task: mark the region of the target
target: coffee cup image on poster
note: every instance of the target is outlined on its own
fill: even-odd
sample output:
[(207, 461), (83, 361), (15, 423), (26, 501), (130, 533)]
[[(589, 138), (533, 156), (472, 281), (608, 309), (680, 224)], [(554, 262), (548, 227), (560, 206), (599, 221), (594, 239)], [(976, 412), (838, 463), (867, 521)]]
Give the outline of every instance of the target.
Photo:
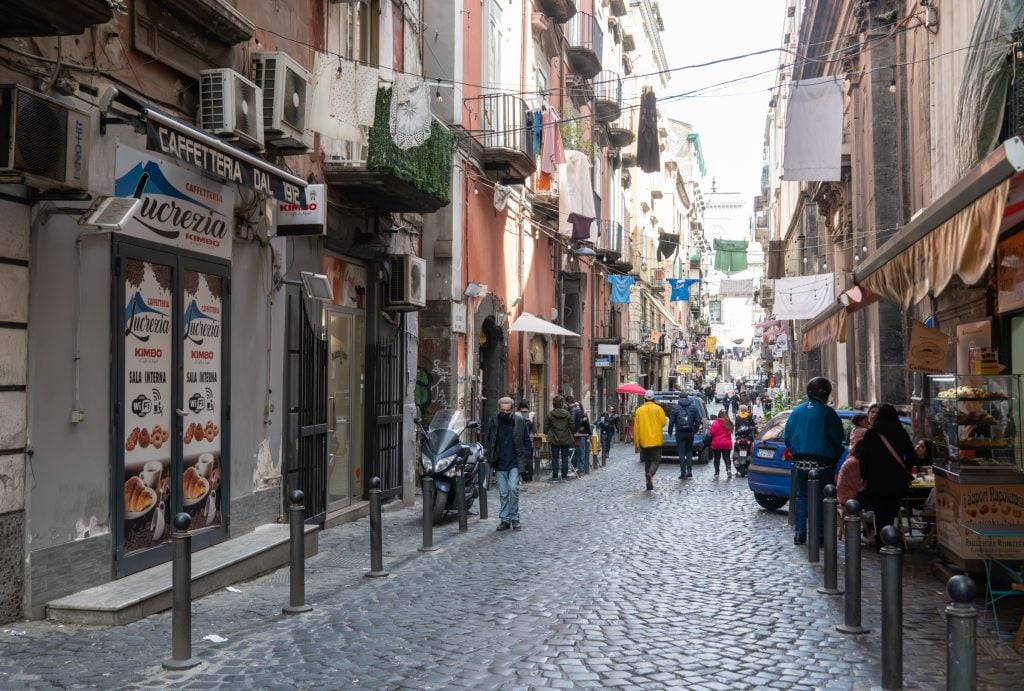
[(151, 547), (169, 539), (171, 434), (173, 408), (171, 400), (172, 356), (172, 267), (129, 258), (125, 261), (124, 350), (123, 396), (124, 404), (123, 474), (124, 548), (127, 553)]
[(221, 524), (220, 502), (222, 469), (221, 456), (223, 308), (223, 277), (187, 269), (183, 274), (183, 404), (182, 429), (183, 450), (182, 481), (183, 507), (192, 517), (191, 529), (196, 530)]

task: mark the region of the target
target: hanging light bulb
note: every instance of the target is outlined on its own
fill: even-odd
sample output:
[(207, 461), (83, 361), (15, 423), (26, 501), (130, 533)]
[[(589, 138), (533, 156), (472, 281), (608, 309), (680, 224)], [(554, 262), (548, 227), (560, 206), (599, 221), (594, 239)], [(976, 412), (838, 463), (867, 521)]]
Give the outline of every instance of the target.
[(440, 91), (440, 86), (441, 84), (440, 79), (438, 79), (436, 89), (435, 96), (437, 103), (443, 103), (443, 98)]
[(860, 258), (859, 254), (855, 254), (854, 257), (855, 262), (859, 262), (860, 260)]
[(866, 254), (868, 251), (868, 247), (865, 245), (863, 245), (862, 248), (862, 252)]
[(802, 260), (804, 264), (806, 264), (808, 260), (806, 256)]
[(1015, 45), (1016, 50), (1015, 51), (1015, 55), (1017, 60), (1024, 60), (1024, 43), (1018, 41)]
[(890, 94), (895, 94), (897, 90), (897, 88), (895, 80), (891, 80), (888, 89)]
[(474, 186), (473, 194), (475, 195), (479, 195), (479, 191), (478, 187)]

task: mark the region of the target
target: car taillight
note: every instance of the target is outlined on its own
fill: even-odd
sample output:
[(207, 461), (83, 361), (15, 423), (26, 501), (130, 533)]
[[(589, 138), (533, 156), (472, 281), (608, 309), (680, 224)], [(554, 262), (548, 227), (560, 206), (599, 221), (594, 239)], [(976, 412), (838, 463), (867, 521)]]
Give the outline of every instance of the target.
[(789, 461), (791, 461), (793, 457), (791, 453), (787, 450), (789, 449), (784, 449), (782, 455), (782, 460)]

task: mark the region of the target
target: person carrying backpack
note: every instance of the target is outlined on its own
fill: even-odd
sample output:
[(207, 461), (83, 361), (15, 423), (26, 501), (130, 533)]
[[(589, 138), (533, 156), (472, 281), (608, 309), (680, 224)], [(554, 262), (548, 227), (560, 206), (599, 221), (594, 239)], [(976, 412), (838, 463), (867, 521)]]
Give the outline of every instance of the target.
[(698, 406), (688, 397), (684, 396), (679, 398), (673, 407), (669, 419), (668, 432), (675, 435), (680, 468), (680, 479), (692, 478), (693, 447), (694, 435), (699, 431), (701, 423), (701, 416)]

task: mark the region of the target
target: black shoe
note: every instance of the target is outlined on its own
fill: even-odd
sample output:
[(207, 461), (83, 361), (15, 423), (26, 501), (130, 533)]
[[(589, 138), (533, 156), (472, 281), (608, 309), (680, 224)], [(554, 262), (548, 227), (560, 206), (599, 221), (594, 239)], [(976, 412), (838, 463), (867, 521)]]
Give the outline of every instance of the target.
[(499, 531), (503, 531), (508, 530), (511, 526), (508, 522), (504, 521), (501, 521), (496, 530)]
[(512, 527), (513, 531), (520, 531), (521, 529), (521, 525), (519, 521), (513, 521), (512, 523)]
[(805, 545), (807, 541), (807, 538), (805, 534), (794, 534), (794, 545)]
[(558, 482), (559, 480), (560, 479), (556, 476), (549, 479), (549, 482)]
[(686, 478), (688, 479), (692, 479), (693, 476), (691, 471), (686, 473)]

